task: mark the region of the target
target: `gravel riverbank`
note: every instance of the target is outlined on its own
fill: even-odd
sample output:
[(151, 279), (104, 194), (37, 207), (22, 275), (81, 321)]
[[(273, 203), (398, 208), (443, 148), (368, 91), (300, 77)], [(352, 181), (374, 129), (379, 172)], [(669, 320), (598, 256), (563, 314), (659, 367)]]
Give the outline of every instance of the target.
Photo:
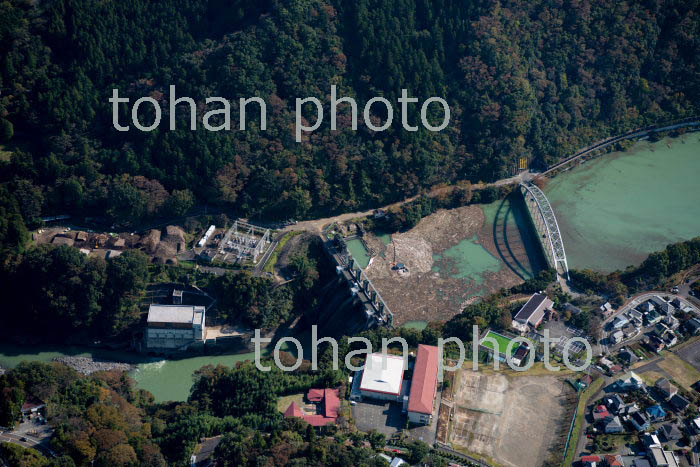
[(62, 363), (74, 369), (80, 373), (86, 375), (99, 371), (109, 371), (114, 370), (129, 371), (134, 368), (134, 365), (126, 363), (97, 359), (90, 357), (75, 357), (66, 356), (62, 357), (58, 357), (53, 359), (54, 362)]

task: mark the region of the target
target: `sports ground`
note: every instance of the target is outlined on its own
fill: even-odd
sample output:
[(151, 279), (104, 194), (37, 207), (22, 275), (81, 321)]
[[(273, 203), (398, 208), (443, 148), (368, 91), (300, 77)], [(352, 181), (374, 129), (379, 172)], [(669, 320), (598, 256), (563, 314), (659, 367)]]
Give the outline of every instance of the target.
[[(482, 346), (498, 353), (505, 356), (508, 346), (512, 339), (511, 339), (493, 331), (489, 330), (482, 340), (480, 344)], [(493, 343), (485, 340), (485, 339), (490, 337), (494, 338), (498, 344), (498, 348), (494, 350)], [(515, 353), (520, 345), (516, 345), (515, 344), (511, 350), (511, 358)]]

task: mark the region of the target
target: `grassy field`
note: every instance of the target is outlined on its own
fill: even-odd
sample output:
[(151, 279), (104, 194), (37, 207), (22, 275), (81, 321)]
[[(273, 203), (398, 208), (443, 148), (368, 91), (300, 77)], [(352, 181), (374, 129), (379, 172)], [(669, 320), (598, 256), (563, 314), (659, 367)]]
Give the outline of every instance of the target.
[(656, 382), (660, 379), (664, 377), (662, 374), (654, 371), (649, 371), (639, 374), (639, 375), (648, 386), (654, 386)]
[(700, 379), (700, 372), (675, 354), (670, 352), (664, 352), (663, 354), (664, 358), (658, 362), (658, 366), (666, 372), (680, 385), (685, 389), (689, 391), (692, 390), (691, 386)]
[[(511, 339), (501, 335), (493, 331), (489, 331), (484, 339), (490, 337), (494, 338), (498, 344), (498, 349), (494, 349), (491, 342), (482, 342), (481, 346), (494, 350), (503, 355), (506, 355), (506, 351)], [(517, 350), (519, 346), (513, 346), (511, 353), (511, 357)]]
[(563, 464), (565, 467), (569, 467), (573, 464), (577, 449), (578, 439), (584, 422), (586, 407), (590, 401), (591, 398), (598, 392), (605, 382), (605, 378), (598, 378), (582, 393), (578, 403), (576, 421), (571, 435), (569, 448)]
[(292, 402), (296, 402), (299, 407), (301, 408), (305, 405), (304, 401), (304, 397), (305, 393), (297, 393), (278, 398), (277, 407), (280, 412), (284, 412), (289, 406)]

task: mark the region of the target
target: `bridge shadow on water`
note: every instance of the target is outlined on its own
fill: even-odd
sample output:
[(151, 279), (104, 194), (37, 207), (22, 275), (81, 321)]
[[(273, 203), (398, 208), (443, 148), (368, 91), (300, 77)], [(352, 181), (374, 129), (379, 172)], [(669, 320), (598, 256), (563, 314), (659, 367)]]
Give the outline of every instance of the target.
[(537, 235), (528, 216), (527, 208), (519, 192), (515, 191), (499, 203), (494, 220), (492, 233), (495, 246), (500, 258), (510, 270), (523, 280), (533, 277), (541, 270), (546, 268), (546, 260), (540, 246)]

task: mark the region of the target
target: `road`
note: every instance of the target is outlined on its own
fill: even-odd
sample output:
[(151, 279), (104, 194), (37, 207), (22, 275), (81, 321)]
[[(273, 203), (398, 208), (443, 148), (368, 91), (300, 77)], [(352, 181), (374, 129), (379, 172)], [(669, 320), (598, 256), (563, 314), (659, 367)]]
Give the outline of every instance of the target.
[[(7, 442), (17, 444), (27, 448), (33, 448), (38, 450), (48, 457), (55, 457), (55, 453), (43, 442), (27, 434), (18, 434), (10, 432), (0, 432), (0, 442)], [(26, 441), (22, 441), (23, 437)]]

